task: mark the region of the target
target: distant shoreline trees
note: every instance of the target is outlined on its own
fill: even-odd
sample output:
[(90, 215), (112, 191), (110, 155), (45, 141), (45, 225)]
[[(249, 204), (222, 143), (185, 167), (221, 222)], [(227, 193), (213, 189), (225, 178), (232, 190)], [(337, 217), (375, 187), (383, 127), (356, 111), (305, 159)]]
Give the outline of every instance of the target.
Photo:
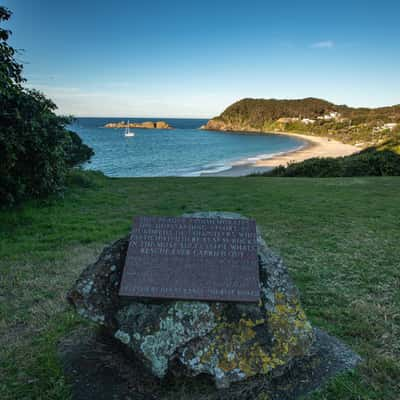
[[(0, 27), (0, 205), (10, 205), (27, 198), (46, 196), (59, 190), (63, 187), (68, 169), (89, 160), (94, 153), (92, 149), (83, 143), (77, 134), (66, 129), (72, 118), (56, 116), (55, 111), (57, 107), (53, 102), (38, 91), (24, 88), (22, 83), (26, 80), (22, 77), (23, 66), (15, 60), (16, 50), (7, 43), (11, 32)], [(12, 13), (4, 7), (0, 6), (0, 24), (8, 20)]]

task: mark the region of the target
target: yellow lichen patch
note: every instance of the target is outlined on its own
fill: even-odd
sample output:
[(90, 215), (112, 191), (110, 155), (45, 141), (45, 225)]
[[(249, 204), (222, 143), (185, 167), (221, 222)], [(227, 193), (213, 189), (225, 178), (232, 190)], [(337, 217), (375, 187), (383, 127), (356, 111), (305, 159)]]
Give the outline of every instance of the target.
[(211, 362), (212, 355), (215, 353), (215, 347), (214, 343), (213, 343), (209, 345), (209, 346), (200, 358), (201, 365), (202, 364), (207, 364)]
[(230, 353), (229, 352), (225, 352), (226, 356), (219, 359), (218, 368), (226, 372), (234, 369), (237, 368), (238, 362), (236, 356), (235, 358), (235, 354), (231, 359), (229, 356)]
[[(210, 361), (213, 355), (217, 354), (217, 367), (224, 371), (230, 371), (237, 368), (247, 376), (252, 376), (261, 373), (267, 373), (278, 365), (281, 365), (285, 362), (275, 354), (271, 355), (266, 352), (259, 343), (253, 343), (256, 334), (254, 327), (265, 322), (264, 319), (255, 322), (247, 319), (242, 319), (237, 323), (230, 323), (222, 322), (217, 326), (216, 341), (201, 358), (202, 363)], [(223, 340), (230, 335), (231, 340)]]
[[(303, 344), (310, 336), (311, 328), (299, 303), (294, 301), (289, 302), (285, 294), (279, 292), (275, 294), (275, 309), (271, 312), (266, 312), (265, 318), (261, 318), (256, 321), (242, 317), (238, 322), (227, 322), (220, 319), (214, 331), (214, 341), (201, 356), (199, 361), (203, 364), (207, 364), (226, 372), (237, 370), (248, 377), (260, 374), (266, 374), (275, 368), (283, 365), (300, 351)], [(256, 339), (263, 328), (269, 331), (261, 332), (261, 335), (265, 334), (266, 338), (272, 337), (271, 347), (262, 344)]]
[(256, 345), (251, 346), (247, 353), (245, 357), (242, 358), (239, 364), (240, 369), (248, 376), (252, 376), (256, 373), (261, 373), (259, 372), (266, 373), (274, 367), (271, 365), (272, 359), (266, 354), (264, 352), (258, 344), (254, 344)]
[[(210, 361), (213, 355), (218, 354), (218, 368), (228, 371), (238, 367), (238, 363), (242, 356), (243, 345), (252, 340), (256, 335), (254, 330), (255, 322), (250, 320), (242, 319), (237, 323), (232, 323), (220, 322), (215, 329), (215, 338), (214, 342), (201, 357), (201, 363), (206, 363)], [(231, 338), (231, 340), (226, 340), (227, 336)]]
[(277, 303), (281, 302), (285, 302), (286, 301), (286, 297), (283, 293), (279, 292), (275, 292), (275, 302)]
[(297, 317), (294, 322), (297, 329), (304, 329), (306, 323), (307, 324), (309, 325), (309, 323), (303, 310), (299, 307), (298, 306), (298, 310)]
[(282, 303), (285, 299), (284, 294), (277, 292), (275, 294), (275, 298), (279, 304), (277, 304), (274, 311), (269, 313), (269, 321), (271, 332), (275, 338), (274, 352), (277, 351), (284, 359), (288, 354), (293, 355), (297, 354), (299, 345), (299, 339), (303, 337), (306, 338), (310, 336), (312, 331), (311, 326), (307, 320), (303, 310), (297, 300), (291, 303), (287, 302)]

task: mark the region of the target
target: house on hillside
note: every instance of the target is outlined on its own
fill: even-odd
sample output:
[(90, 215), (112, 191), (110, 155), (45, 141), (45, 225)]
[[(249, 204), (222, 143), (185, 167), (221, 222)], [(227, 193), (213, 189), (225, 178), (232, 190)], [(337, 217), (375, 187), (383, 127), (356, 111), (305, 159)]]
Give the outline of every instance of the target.
[(395, 129), (398, 125), (397, 123), (387, 123), (383, 125), (383, 129), (385, 130), (387, 129), (391, 130), (391, 131)]
[(278, 123), (288, 123), (295, 122), (300, 120), (300, 118), (295, 118), (297, 117), (292, 118), (288, 117), (282, 117), (277, 120)]
[(329, 112), (329, 113), (322, 116), (317, 117), (317, 119), (324, 120), (336, 120), (340, 118), (341, 116), (341, 114), (337, 112), (333, 111), (331, 112)]
[(394, 131), (393, 130), (400, 124), (396, 123), (386, 123), (380, 126), (376, 127), (373, 128), (373, 132), (380, 132), (386, 130)]
[(313, 124), (315, 123), (315, 120), (314, 119), (304, 118), (300, 121), (306, 125)]

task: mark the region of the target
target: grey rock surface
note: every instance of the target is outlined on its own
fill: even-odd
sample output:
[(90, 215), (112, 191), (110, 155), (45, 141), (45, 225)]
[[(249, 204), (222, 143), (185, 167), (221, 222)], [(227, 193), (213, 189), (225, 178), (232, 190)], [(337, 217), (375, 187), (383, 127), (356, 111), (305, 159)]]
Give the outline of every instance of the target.
[[(212, 378), (218, 388), (228, 388), (233, 383), (247, 380), (257, 376), (267, 376), (271, 379), (284, 374), (297, 360), (311, 355), (314, 338), (314, 332), (299, 302), (298, 292), (293, 284), (283, 263), (267, 246), (258, 231), (257, 235), (261, 290), (261, 299), (259, 304), (144, 299), (124, 300), (117, 295), (129, 239), (123, 238), (104, 250), (97, 261), (85, 269), (68, 295), (69, 300), (81, 315), (97, 323), (119, 342), (121, 346), (148, 370), (155, 377), (161, 379), (170, 375), (191, 377), (204, 374)], [(186, 215), (191, 217), (240, 218), (239, 214), (211, 212)]]

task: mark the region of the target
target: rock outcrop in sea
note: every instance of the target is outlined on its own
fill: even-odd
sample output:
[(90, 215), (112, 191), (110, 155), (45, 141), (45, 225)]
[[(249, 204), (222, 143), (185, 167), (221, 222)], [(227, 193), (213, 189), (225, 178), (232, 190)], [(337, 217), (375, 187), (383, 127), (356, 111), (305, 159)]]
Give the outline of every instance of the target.
[(130, 122), (125, 122), (124, 121), (120, 122), (108, 123), (103, 127), (108, 128), (127, 128), (152, 129), (174, 129), (167, 122), (163, 121), (158, 121), (154, 122), (152, 121), (148, 121), (140, 123)]

